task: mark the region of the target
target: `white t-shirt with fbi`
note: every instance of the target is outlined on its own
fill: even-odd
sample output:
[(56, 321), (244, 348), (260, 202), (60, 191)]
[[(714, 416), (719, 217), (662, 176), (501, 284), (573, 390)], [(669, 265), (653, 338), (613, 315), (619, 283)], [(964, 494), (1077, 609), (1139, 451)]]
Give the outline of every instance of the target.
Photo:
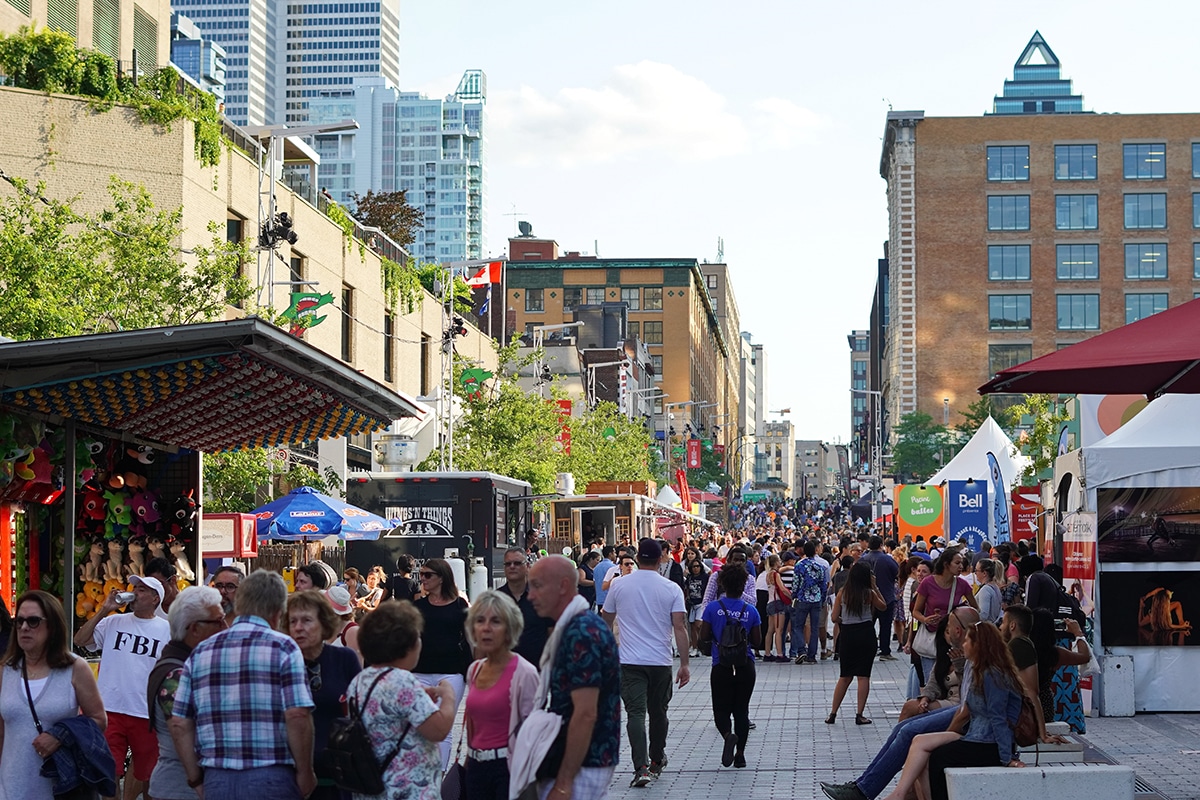
[(148, 719), (146, 691), (149, 675), (170, 638), (170, 628), (167, 620), (157, 617), (142, 619), (131, 613), (110, 615), (98, 622), (89, 649), (101, 648), (101, 660), (98, 678), (98, 686), (106, 711)]
[(621, 664), (648, 666), (671, 666), (673, 662), (672, 647), (673, 631), (672, 612), (685, 613), (684, 594), (677, 584), (661, 576), (656, 570), (636, 569), (611, 584), (603, 608), (605, 612), (616, 614), (620, 632), (619, 659)]

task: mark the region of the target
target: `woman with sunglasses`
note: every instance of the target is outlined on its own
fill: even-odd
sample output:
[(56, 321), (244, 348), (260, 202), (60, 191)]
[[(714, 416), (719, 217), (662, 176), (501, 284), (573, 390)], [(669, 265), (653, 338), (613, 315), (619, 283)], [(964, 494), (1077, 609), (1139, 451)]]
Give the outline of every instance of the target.
[(36, 712), (43, 731), (48, 731), (59, 721), (81, 715), (91, 718), (102, 731), (108, 722), (94, 674), (86, 661), (73, 655), (66, 647), (66, 621), (60, 602), (46, 591), (30, 590), (17, 599), (13, 630), (0, 671), (0, 782), (8, 796), (25, 800), (50, 800), (54, 797), (52, 780), (40, 775), (41, 764), (60, 747), (59, 740), (47, 732), (39, 733), (32, 712)]
[(357, 653), (347, 647), (326, 643), (335, 636), (340, 621), (327, 597), (317, 590), (306, 590), (292, 594), (287, 603), (286, 631), (301, 649), (313, 701), (314, 749), (314, 765), (318, 778), (318, 786), (310, 798), (317, 800), (341, 800), (347, 796), (335, 786), (324, 753), (333, 721), (348, 714), (343, 699), (352, 680), (361, 670)]
[[(455, 707), (462, 701), (465, 685), (465, 677), (472, 653), (465, 634), (468, 604), (460, 595), (449, 562), (440, 558), (432, 558), (424, 562), (419, 571), (419, 577), (424, 595), (414, 603), (424, 621), (420, 655), (412, 674), (425, 686), (434, 687), (444, 680), (453, 688)], [(449, 731), (440, 745), (441, 766), (443, 773), (449, 762), (454, 731)]]

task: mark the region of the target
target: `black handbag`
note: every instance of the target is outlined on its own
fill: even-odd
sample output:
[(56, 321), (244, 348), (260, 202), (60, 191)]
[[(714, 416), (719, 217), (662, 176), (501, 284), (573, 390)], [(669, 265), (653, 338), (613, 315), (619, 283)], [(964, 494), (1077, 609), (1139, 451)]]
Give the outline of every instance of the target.
[[(388, 767), (399, 751), (411, 725), (406, 726), (395, 746), (381, 764), (376, 757), (367, 731), (361, 716), (361, 708), (356, 698), (351, 697), (348, 702), (349, 716), (336, 719), (332, 725), (326, 749), (326, 766), (332, 779), (339, 788), (351, 792), (372, 795), (382, 794), (385, 789), (383, 777)], [(380, 671), (372, 682), (362, 703), (364, 708), (377, 684), (391, 669)]]
[[(66, 792), (54, 793), (55, 800), (98, 800), (99, 794), (94, 787), (84, 782), (80, 782), (76, 787)], [(32, 697), (25, 663), (22, 658), (22, 676), (27, 699), (36, 730), (41, 735), (44, 731), (38, 715)]]

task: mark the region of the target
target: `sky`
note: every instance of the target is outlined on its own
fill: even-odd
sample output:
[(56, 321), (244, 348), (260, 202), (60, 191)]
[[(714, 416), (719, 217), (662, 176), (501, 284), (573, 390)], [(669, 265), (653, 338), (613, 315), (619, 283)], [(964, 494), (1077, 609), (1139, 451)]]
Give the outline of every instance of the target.
[(887, 235), (886, 183), (878, 173), (887, 110), (923, 110), (927, 116), (979, 116), (988, 111), (1032, 34), (1039, 30), (1089, 111), (1131, 113), (1196, 112), (1200, 5), (1182, 0), (1142, 8), (1104, 0), (980, 4), (957, 2), (767, 2), (531, 0), (401, 0), (401, 88), (438, 96), (452, 93), (464, 69), (482, 68), (488, 76), (486, 246), (493, 256), (503, 253), (519, 219), (531, 222), (535, 236), (555, 239), (561, 248), (610, 257), (684, 257), (715, 262), (721, 238), (743, 326), (767, 350), (767, 409), (789, 409), (797, 438), (847, 442), (850, 426), (849, 331), (867, 328), (876, 269)]

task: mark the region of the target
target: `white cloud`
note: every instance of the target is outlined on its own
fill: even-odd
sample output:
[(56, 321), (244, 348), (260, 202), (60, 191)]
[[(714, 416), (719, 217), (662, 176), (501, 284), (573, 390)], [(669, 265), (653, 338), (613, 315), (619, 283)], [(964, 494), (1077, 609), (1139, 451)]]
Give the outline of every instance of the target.
[(666, 64), (646, 61), (620, 66), (602, 87), (567, 87), (549, 96), (530, 86), (489, 96), (489, 137), (494, 151), (504, 152), (507, 159), (526, 166), (550, 161), (567, 167), (590, 162), (604, 162), (648, 152), (682, 162), (710, 160), (746, 151), (751, 137), (744, 121), (728, 109), (726, 99), (699, 79)]
[(753, 105), (754, 113), (754, 127), (761, 137), (756, 144), (765, 144), (775, 148), (789, 148), (812, 140), (812, 134), (827, 124), (828, 120), (822, 116), (789, 100), (777, 97), (771, 97), (756, 101)]

